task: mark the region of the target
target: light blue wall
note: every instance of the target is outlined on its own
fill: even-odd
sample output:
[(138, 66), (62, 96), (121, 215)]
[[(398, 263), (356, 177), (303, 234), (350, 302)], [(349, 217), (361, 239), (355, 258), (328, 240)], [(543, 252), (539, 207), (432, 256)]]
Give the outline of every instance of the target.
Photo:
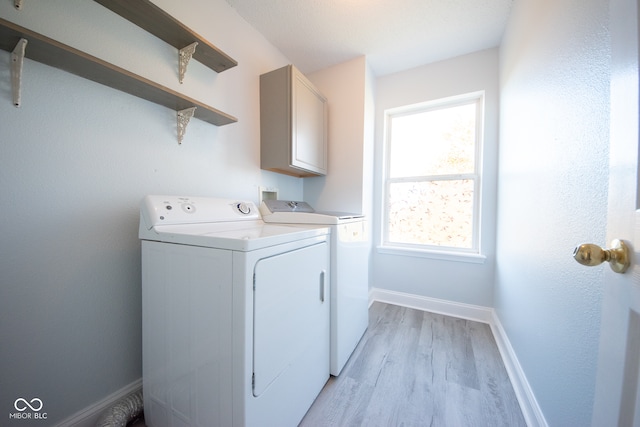
[(366, 115), (367, 97), (367, 62), (364, 56), (309, 74), (308, 78), (328, 100), (328, 172), (326, 176), (305, 179), (304, 186), (305, 200), (318, 210), (362, 213), (370, 217), (371, 204), (365, 202), (370, 199), (372, 182), (369, 171), (373, 165), (370, 148), (373, 144), (370, 129), (373, 129), (373, 119)]
[(597, 359), (603, 267), (588, 269), (577, 264), (572, 257), (573, 247), (582, 242), (605, 243), (608, 179), (609, 71), (608, 1), (604, 0), (516, 0), (501, 49), (501, 117), (497, 257), (495, 297), (495, 308), (549, 425), (554, 426), (590, 426)]
[(327, 176), (304, 179), (304, 198), (317, 210), (359, 213), (364, 214), (370, 224), (372, 215), (373, 167), (375, 80), (365, 56), (361, 56), (349, 61), (312, 73), (307, 76), (328, 99), (328, 171)]
[(92, 404), (141, 377), (141, 337), (140, 250), (137, 236), (139, 200), (146, 194), (157, 193), (244, 198), (257, 201), (259, 185), (277, 187), (284, 198), (302, 199), (302, 180), (259, 170), (259, 75), (288, 63), (287, 59), (235, 13), (224, 0), (153, 1), (240, 62), (238, 66), (219, 75), (192, 60), (183, 86), (177, 82), (177, 51), (94, 2), (82, 0), (23, 1), (23, 11), (14, 10), (12, 1), (0, 2), (1, 17), (99, 57), (236, 116), (240, 122), (219, 128), (195, 119), (189, 125), (182, 146), (177, 145), (175, 112), (51, 67), (25, 59), (22, 81), (22, 108), (12, 107), (8, 52), (0, 51), (0, 231), (0, 419), (5, 420), (16, 398), (41, 398), (50, 425)]
[[(382, 184), (381, 175), (383, 158), (384, 130), (384, 110), (478, 91), (485, 91), (485, 118), (482, 193), (483, 200), (481, 224), (482, 235), (481, 252), (487, 259), (481, 264), (381, 253), (374, 248), (372, 265), (371, 286), (375, 288), (487, 307), (491, 307), (493, 302), (494, 267), (495, 263), (495, 235), (496, 177), (497, 169), (499, 96), (498, 85), (498, 49), (495, 48), (380, 77), (376, 81), (375, 168), (376, 172), (374, 194), (375, 211), (379, 214), (382, 204)], [(381, 218), (378, 214), (374, 219), (374, 246), (380, 243)]]

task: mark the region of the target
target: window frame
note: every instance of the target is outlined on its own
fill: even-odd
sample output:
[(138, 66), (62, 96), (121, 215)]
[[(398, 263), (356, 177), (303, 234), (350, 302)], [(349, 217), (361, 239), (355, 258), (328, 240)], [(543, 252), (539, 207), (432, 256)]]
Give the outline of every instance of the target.
[[(485, 91), (479, 91), (384, 110), (384, 127), (382, 187), (380, 238), (378, 252), (385, 253), (423, 257), (446, 260), (453, 260), (477, 263), (483, 263), (486, 257), (481, 253), (481, 245), (482, 235), (481, 231), (482, 201), (482, 175), (485, 117)], [(417, 176), (412, 177), (390, 178), (391, 136), (391, 125), (393, 118), (416, 114), (468, 104), (476, 104), (475, 155), (473, 173)], [(388, 200), (391, 184), (402, 182), (423, 182), (453, 180), (470, 179), (474, 181), (472, 227), (472, 241), (471, 248), (394, 242), (389, 242), (389, 205)]]

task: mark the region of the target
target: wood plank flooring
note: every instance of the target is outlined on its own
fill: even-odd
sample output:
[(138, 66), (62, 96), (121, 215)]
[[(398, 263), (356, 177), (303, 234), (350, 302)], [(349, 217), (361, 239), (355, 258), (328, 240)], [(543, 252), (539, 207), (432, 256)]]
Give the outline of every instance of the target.
[(356, 426), (445, 426), (449, 427), (484, 426), (527, 426), (524, 419), (489, 326), (485, 324), (377, 302), (371, 305), (369, 327), (341, 374), (330, 379), (300, 424), (303, 427)]
[[(445, 427), (517, 427), (526, 425), (490, 328), (485, 324), (393, 305), (374, 302), (369, 311), (370, 317), (368, 329), (340, 375), (330, 379), (300, 424), (301, 427), (399, 427), (422, 426)], [(145, 427), (144, 419), (128, 424), (134, 427)]]

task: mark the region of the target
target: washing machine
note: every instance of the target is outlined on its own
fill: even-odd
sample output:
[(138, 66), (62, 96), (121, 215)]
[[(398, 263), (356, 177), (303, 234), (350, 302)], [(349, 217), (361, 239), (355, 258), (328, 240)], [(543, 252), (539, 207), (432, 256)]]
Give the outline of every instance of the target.
[(145, 421), (149, 427), (202, 426), (297, 426), (330, 376), (330, 305), (328, 228), (264, 223), (254, 202), (196, 197), (148, 196), (141, 202), (139, 235), (142, 247), (143, 388)]
[(280, 200), (265, 200), (259, 205), (263, 220), (268, 223), (277, 224), (315, 225), (321, 227), (330, 227), (331, 267), (330, 279), (331, 295), (331, 344), (330, 348), (331, 360), (331, 375), (338, 376), (359, 342), (368, 326), (368, 287), (369, 243), (365, 215), (341, 212), (316, 212), (307, 202)]

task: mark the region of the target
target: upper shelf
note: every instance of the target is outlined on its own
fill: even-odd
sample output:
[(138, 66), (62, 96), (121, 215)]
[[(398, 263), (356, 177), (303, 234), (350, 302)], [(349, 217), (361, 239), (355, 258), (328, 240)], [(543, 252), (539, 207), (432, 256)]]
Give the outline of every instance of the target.
[(140, 76), (40, 34), (0, 18), (0, 48), (10, 52), (14, 49), (22, 37), (28, 41), (25, 53), (25, 57), (66, 71), (74, 74), (178, 111), (195, 106), (194, 117), (215, 125), (220, 126), (236, 122), (236, 118), (216, 109)]
[(93, 0), (171, 45), (179, 50), (193, 43), (198, 42), (193, 58), (219, 73), (237, 65), (237, 62), (216, 47), (152, 3), (147, 0)]

